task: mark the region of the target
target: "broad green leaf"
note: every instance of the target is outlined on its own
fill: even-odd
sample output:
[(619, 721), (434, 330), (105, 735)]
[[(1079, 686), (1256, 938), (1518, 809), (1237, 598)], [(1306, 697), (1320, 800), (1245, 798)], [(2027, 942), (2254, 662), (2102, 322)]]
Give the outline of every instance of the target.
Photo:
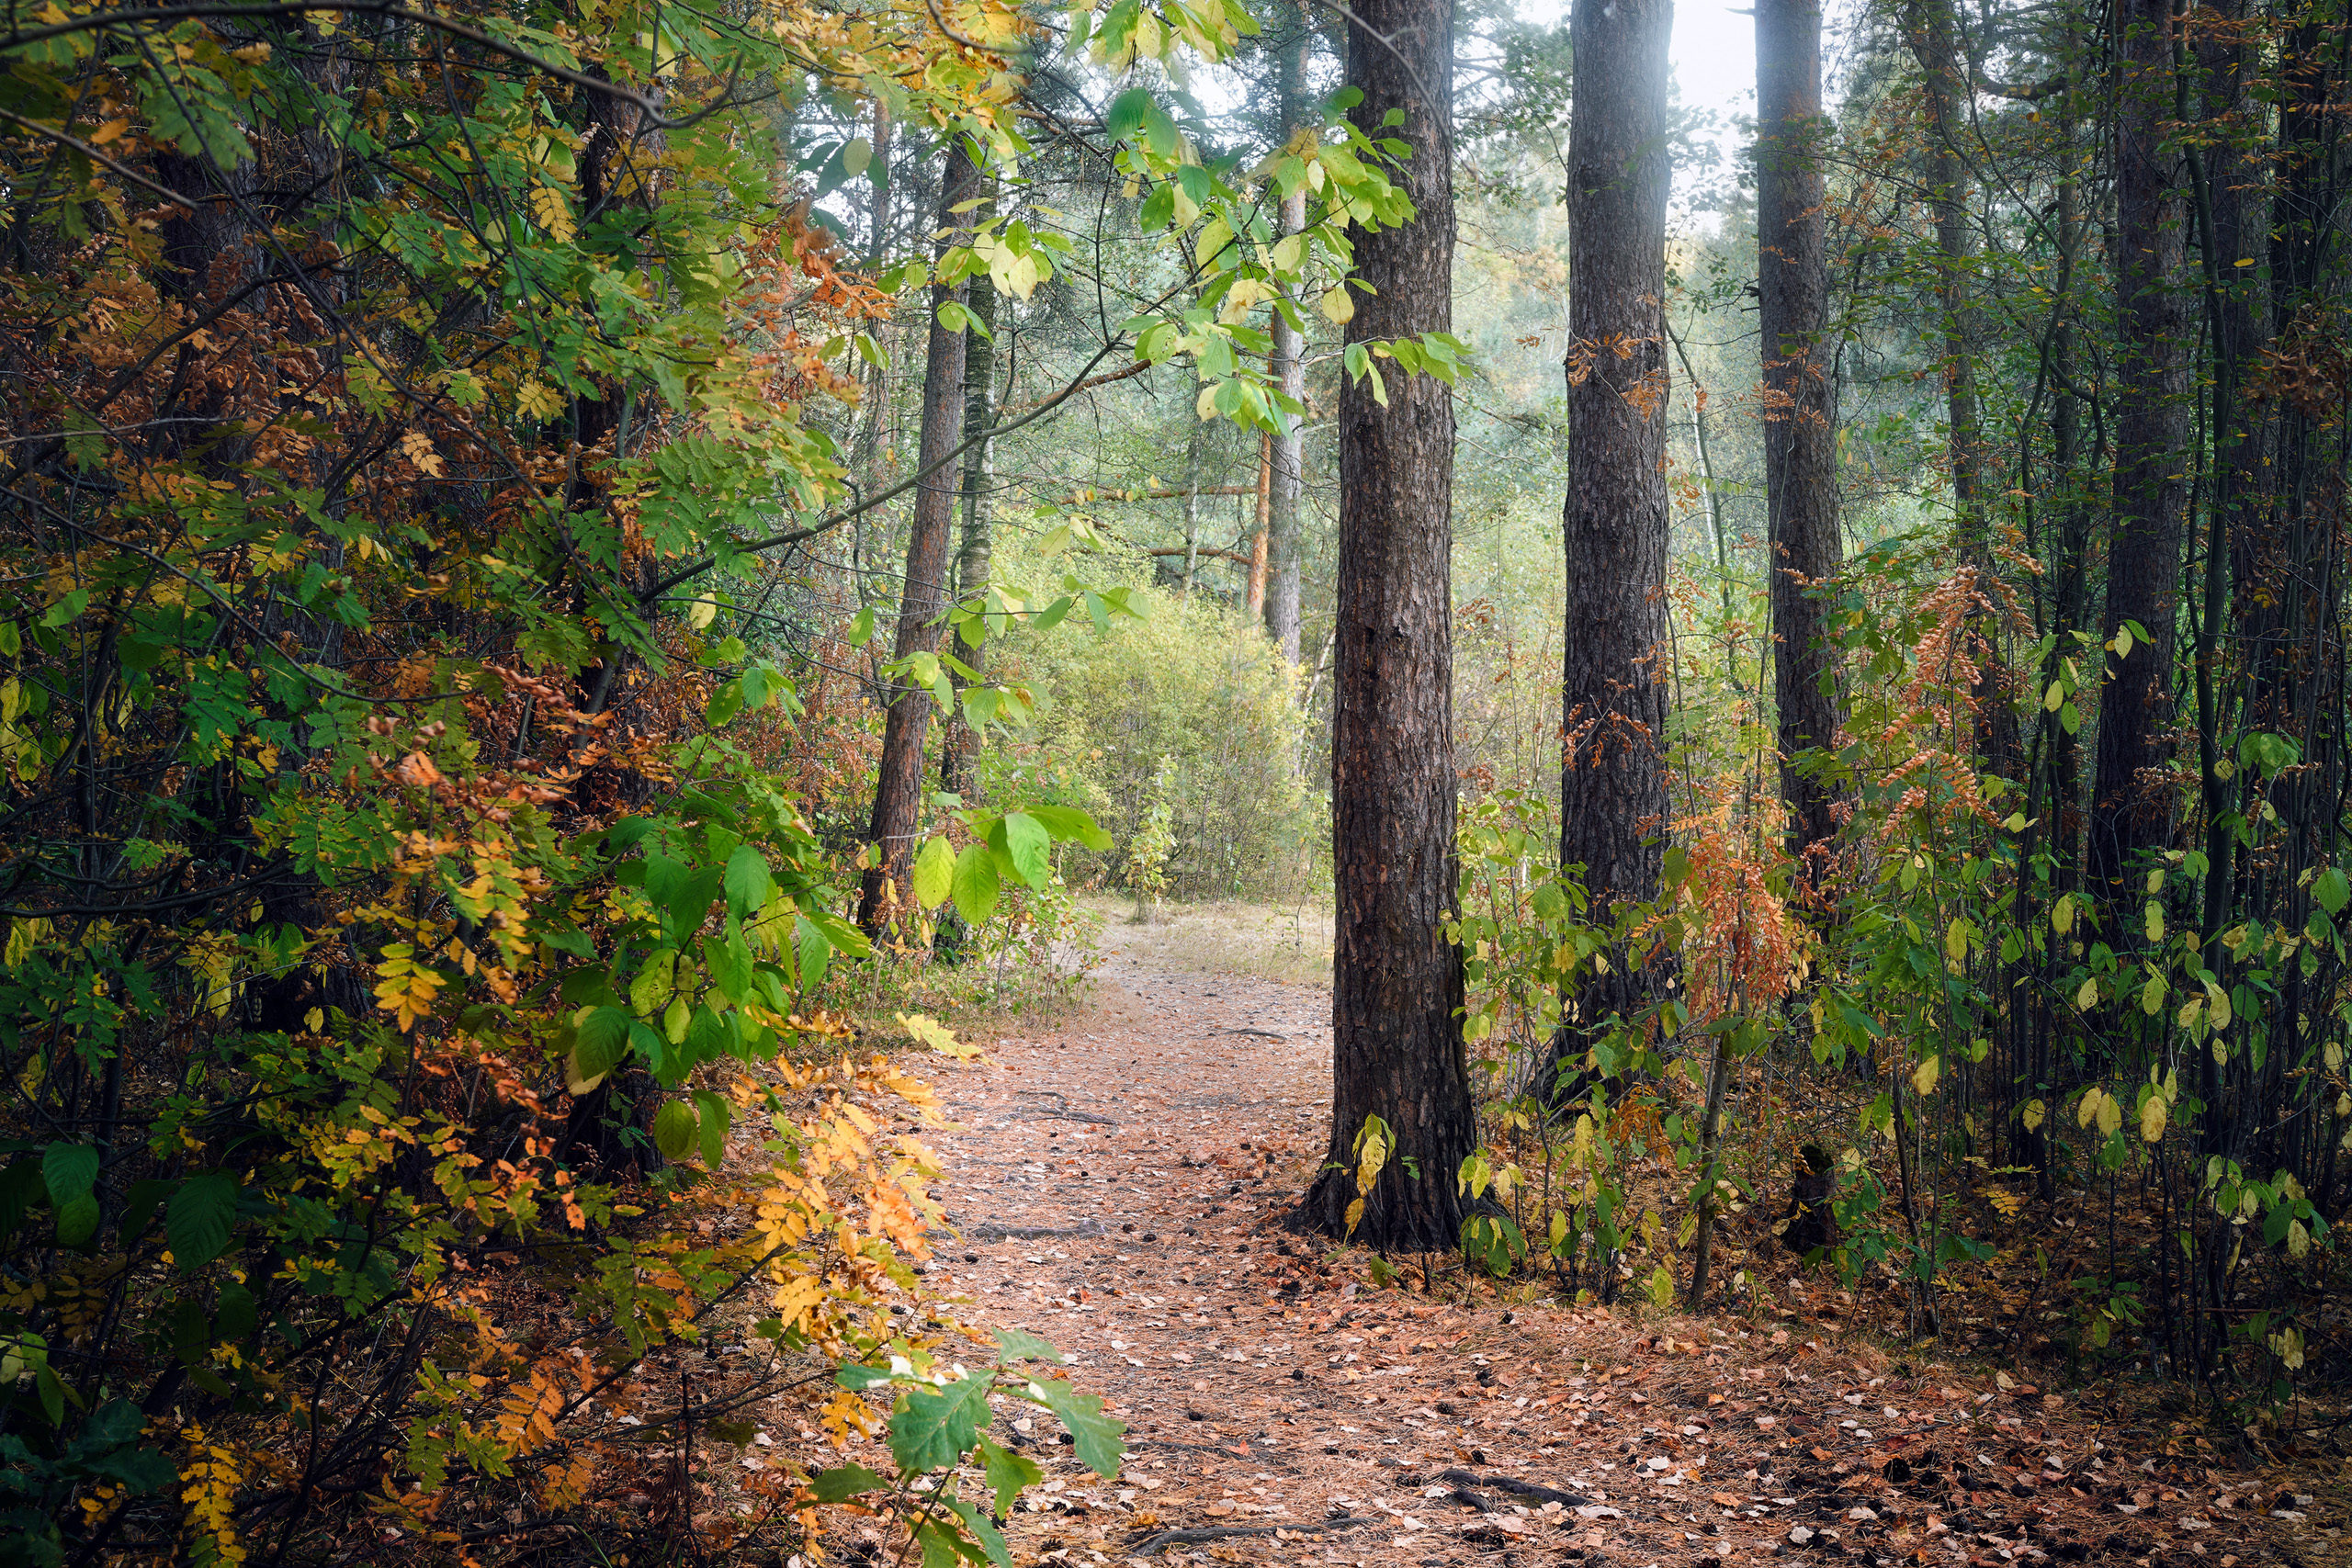
[(948, 1469), (959, 1461), (990, 1416), (988, 1395), (993, 1386), (993, 1373), (980, 1371), (941, 1388), (922, 1388), (910, 1391), (901, 1408), (893, 1414), (888, 1424), (888, 1443), (893, 1458), (904, 1472), (929, 1472)]
[(2342, 869), (2331, 866), (2321, 873), (2312, 882), (2312, 896), (2315, 902), (2332, 918), (2341, 913), (2348, 902), (2352, 902), (2352, 883)]
[(1011, 1568), (1009, 1547), (1002, 1533), (989, 1517), (969, 1501), (952, 1497), (944, 1500), (945, 1505), (964, 1524), (970, 1535), (979, 1545), (987, 1562), (993, 1568)]
[(95, 1194), (85, 1192), (70, 1199), (57, 1209), (55, 1237), (61, 1247), (78, 1247), (95, 1234), (100, 1216), (100, 1207)]
[(985, 845), (967, 846), (955, 861), (952, 878), (952, 895), (956, 907), (967, 924), (977, 926), (986, 922), (998, 904), (1001, 886), (993, 856)]
[(810, 1484), (817, 1500), (821, 1504), (835, 1505), (860, 1495), (887, 1488), (890, 1484), (885, 1478), (861, 1465), (848, 1464), (820, 1472), (811, 1478)]
[(182, 1272), (190, 1272), (221, 1256), (229, 1247), (235, 1213), (238, 1188), (231, 1177), (214, 1171), (189, 1178), (172, 1195), (167, 1205), (164, 1231), (176, 1265)]
[(935, 908), (951, 895), (955, 864), (955, 853), (944, 836), (934, 836), (929, 840), (917, 856), (911, 874), (912, 893), (917, 902), (924, 908)]
[(624, 1008), (608, 1005), (596, 1008), (578, 1024), (571, 1064), (574, 1074), (581, 1080), (594, 1082), (614, 1069), (625, 1057), (634, 1017)]
[(835, 949), (826, 933), (805, 915), (797, 915), (795, 922), (795, 941), (797, 953), (800, 987), (804, 992), (813, 990), (821, 979)]
[(91, 1192), (100, 1164), (99, 1153), (96, 1145), (77, 1143), (52, 1143), (44, 1151), (40, 1171), (51, 1204), (60, 1209), (76, 1198), (85, 1196)]
[(775, 886), (765, 857), (749, 843), (737, 847), (729, 856), (724, 869), (723, 885), (729, 909), (740, 918), (749, 918), (763, 907), (774, 891)]
[(1043, 1471), (1026, 1457), (1001, 1448), (983, 1436), (977, 1439), (974, 1453), (982, 1462), (988, 1483), (993, 1493), (993, 1511), (1000, 1516), (1007, 1515), (1022, 1490), (1043, 1482)]
[(1042, 822), (1027, 813), (1016, 811), (1004, 816), (1000, 824), (1004, 841), (1002, 846), (1017, 874), (1034, 888), (1042, 890), (1049, 885), (1052, 870), (1050, 856), (1051, 839)]
[(1078, 841), (1095, 852), (1105, 852), (1114, 848), (1114, 840), (1088, 813), (1076, 807), (1061, 806), (1029, 806), (1023, 809), (1045, 827), (1054, 839)]
[(695, 1090), (692, 1098), (699, 1113), (697, 1130), (702, 1160), (707, 1168), (717, 1172), (724, 1163), (726, 1137), (731, 1122), (730, 1107), (724, 1098), (709, 1090)]
[(1056, 1347), (1043, 1338), (1018, 1328), (1000, 1328), (992, 1331), (999, 1346), (998, 1361), (1004, 1365), (1034, 1360), (1060, 1364), (1066, 1359)]
[(662, 1105), (655, 1117), (653, 1134), (656, 1146), (667, 1160), (682, 1160), (695, 1146), (699, 1134), (698, 1118), (694, 1106), (683, 1100), (672, 1100)]
[(1072, 1434), (1077, 1457), (1098, 1474), (1107, 1478), (1116, 1475), (1125, 1450), (1123, 1438), (1126, 1425), (1102, 1413), (1104, 1401), (1102, 1395), (1079, 1393), (1069, 1383), (1057, 1381), (1031, 1384), (1033, 1394), (1042, 1391), (1042, 1400)]

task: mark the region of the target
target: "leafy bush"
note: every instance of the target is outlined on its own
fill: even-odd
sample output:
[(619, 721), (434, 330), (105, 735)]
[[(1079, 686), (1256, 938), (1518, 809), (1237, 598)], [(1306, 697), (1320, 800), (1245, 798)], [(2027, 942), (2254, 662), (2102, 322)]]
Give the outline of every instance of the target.
[(1170, 813), (1164, 874), (1167, 893), (1180, 898), (1280, 896), (1295, 888), (1327, 860), (1317, 793), (1299, 774), (1303, 738), (1294, 675), (1264, 636), (1215, 605), (1137, 591), (1146, 614), (1095, 638), (1014, 637), (1020, 676), (1038, 691), (1038, 721), (1024, 745), (1007, 747), (994, 764), (999, 785), (1057, 784), (1065, 797), (1091, 810), (1121, 847), (1116, 852), (1072, 864), (1125, 886), (1126, 848), (1148, 826), (1160, 787)]

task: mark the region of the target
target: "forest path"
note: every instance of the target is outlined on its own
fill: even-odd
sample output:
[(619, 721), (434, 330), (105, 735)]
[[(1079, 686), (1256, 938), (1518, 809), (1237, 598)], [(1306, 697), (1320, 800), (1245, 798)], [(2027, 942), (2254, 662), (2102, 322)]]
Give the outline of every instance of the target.
[(1049, 1028), (977, 1038), (989, 1061), (931, 1070), (954, 1126), (930, 1139), (942, 1159), (940, 1194), (962, 1239), (941, 1241), (925, 1283), (968, 1325), (1028, 1329), (1062, 1348), (1076, 1380), (1129, 1424), (1127, 1465), (1118, 1481), (1102, 1482), (1057, 1444), (1054, 1421), (1000, 1422), (993, 1435), (1037, 1457), (1049, 1477), (1009, 1528), (1017, 1562), (1206, 1562), (1676, 1565), (1784, 1559), (1973, 1564), (2087, 1561), (2226, 1568), (2274, 1561), (2267, 1517), (2278, 1483), (2119, 1450), (2114, 1412), (1927, 1358), (1916, 1367), (1858, 1330), (1835, 1290), (1813, 1292), (1821, 1317), (1694, 1320), (1627, 1307), (1504, 1306), (1492, 1289), (1439, 1274), (1437, 1297), (1368, 1283), (1368, 1257), (1291, 1236), (1281, 1224), (1326, 1145), (1329, 1043), (1328, 995), (1322, 988), (1175, 969), (1114, 931), (1091, 1005)]

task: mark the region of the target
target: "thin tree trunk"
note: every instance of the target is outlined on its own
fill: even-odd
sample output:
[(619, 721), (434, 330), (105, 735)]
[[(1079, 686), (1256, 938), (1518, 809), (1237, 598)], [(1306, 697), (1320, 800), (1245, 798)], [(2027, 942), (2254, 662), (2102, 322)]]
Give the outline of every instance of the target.
[(1837, 791), (1795, 760), (1802, 752), (1833, 750), (1840, 723), (1824, 602), (1815, 585), (1834, 577), (1843, 564), (1836, 473), (1834, 355), (1827, 340), (1828, 288), (1821, 139), (1828, 133), (1820, 101), (1820, 0), (1758, 0), (1755, 8), (1758, 82), (1757, 218), (1759, 240), (1759, 324), (1762, 333), (1770, 584), (1781, 796), (1789, 811), (1788, 847), (1816, 873), (1835, 837)]
[[(995, 422), (994, 378), (996, 364), (992, 338), (997, 323), (997, 294), (990, 280), (984, 274), (969, 280), (967, 309), (981, 330), (969, 335), (966, 351), (962, 440), (969, 445), (963, 464), (961, 484), (962, 521), (956, 564), (956, 596), (963, 602), (984, 595), (989, 586), (992, 541), (991, 473), (989, 431)], [(960, 711), (947, 716), (941, 759), (941, 784), (944, 792), (967, 799), (973, 787), (973, 768), (981, 739), (964, 720)], [(978, 674), (985, 673), (986, 644), (978, 647), (958, 645), (951, 650)], [(959, 691), (967, 682), (955, 679)]]
[[(1271, 570), (1265, 603), (1265, 625), (1285, 660), (1295, 666), (1300, 661), (1301, 574), (1303, 548), (1301, 504), (1304, 467), (1304, 414), (1285, 413), (1283, 433), (1272, 439), (1268, 481), (1267, 532)], [(1282, 130), (1286, 138), (1304, 123), (1305, 75), (1313, 33), (1302, 6), (1291, 12), (1297, 34), (1286, 41), (1278, 76)], [(1276, 310), (1272, 325), (1271, 378), (1283, 396), (1303, 404), (1305, 394), (1305, 347), (1303, 335)], [(1283, 199), (1281, 225), (1285, 235), (1301, 232), (1306, 226), (1306, 193), (1303, 187)]]
[[(1306, 1196), (1301, 1219), (1313, 1229), (1342, 1234), (1355, 1190), (1355, 1142), (1372, 1116), (1389, 1126), (1396, 1145), (1368, 1196), (1358, 1236), (1387, 1247), (1453, 1248), (1464, 1213), (1456, 1172), (1476, 1142), (1466, 1057), (1456, 1014), (1464, 998), (1463, 961), (1441, 925), (1455, 901), (1455, 778), (1453, 765), (1450, 558), (1453, 418), (1449, 389), (1428, 376), (1403, 377), (1389, 364), (1384, 408), (1367, 385), (1342, 381), (1339, 414), (1340, 502), (1333, 771), (1335, 887), (1333, 1107), (1328, 1171)], [(1350, 344), (1449, 329), (1453, 219), (1450, 122), (1453, 41), (1451, 0), (1363, 0), (1349, 13), (1347, 82), (1364, 95), (1350, 116), (1366, 134), (1401, 137), (1412, 150), (1397, 178), (1419, 215), (1401, 228), (1352, 235), (1357, 272), (1370, 288), (1345, 330)], [(1402, 126), (1380, 130), (1391, 107), (1404, 111)]]
[(2104, 635), (2110, 639), (2130, 621), (2144, 633), (2121, 659), (2109, 655), (2109, 680), (2100, 697), (2088, 854), (2092, 889), (2105, 907), (2110, 942), (2138, 924), (2129, 874), (2136, 858), (2170, 844), (2175, 829), (2171, 787), (2161, 775), (2172, 763), (2170, 682), (2184, 534), (2190, 410), (2188, 362), (2190, 324), (2181, 284), (2186, 262), (2180, 172), (2164, 140), (2176, 111), (2170, 0), (2118, 0), (2120, 92), (2116, 152), (2118, 340), (2115, 346), (2116, 447)]
[(1999, 651), (1996, 575), (1984, 471), (1984, 447), (1974, 361), (1977, 336), (1973, 286), (1977, 237), (1970, 220), (1968, 164), (1962, 150), (1971, 85), (1950, 0), (1914, 0), (1905, 17), (1911, 48), (1922, 72), (1929, 124), (1928, 181), (1936, 230), (1949, 431), (1949, 457), (1961, 556), (1977, 579), (1979, 598), (1970, 612), (1970, 654), (1980, 671), (1972, 691), (1976, 709), (1974, 745), (1989, 772), (2016, 783), (2022, 755), (2012, 680)]
[[(1570, 230), (1569, 479), (1564, 512), (1566, 603), (1563, 690), (1562, 866), (1581, 867), (1596, 914), (1657, 895), (1670, 808), (1662, 746), (1668, 685), (1666, 572), (1669, 516), (1663, 460), (1670, 382), (1664, 310), (1664, 230), (1669, 164), (1667, 150), (1667, 52), (1672, 20), (1671, 0), (1576, 0), (1570, 27), (1579, 78), (1571, 134)], [(1612, 1014), (1629, 1018), (1653, 999), (1657, 978), (1619, 954), (1577, 999), (1574, 1022), (1555, 1043), (1552, 1071)]]
[(1268, 581), (1270, 492), (1272, 458), (1272, 436), (1261, 432), (1256, 497), (1256, 514), (1249, 565), (1246, 612), (1247, 619), (1254, 625), (1266, 615)]
[[(937, 619), (945, 606), (949, 542), (961, 476), (948, 462), (962, 432), (967, 334), (942, 326), (938, 312), (949, 303), (960, 303), (966, 288), (960, 284), (933, 286), (922, 398), (919, 469), (927, 476), (916, 488), (894, 649), (896, 660), (937, 649)], [(905, 902), (904, 881), (919, 824), (924, 750), (933, 698), (922, 687), (907, 682), (887, 688), (887, 717), (868, 837), (877, 859), (862, 876), (859, 923), (870, 933), (878, 933)], [(959, 138), (945, 149), (948, 164), (941, 198), (939, 226), (947, 231), (958, 222), (954, 209), (974, 193), (978, 179)]]

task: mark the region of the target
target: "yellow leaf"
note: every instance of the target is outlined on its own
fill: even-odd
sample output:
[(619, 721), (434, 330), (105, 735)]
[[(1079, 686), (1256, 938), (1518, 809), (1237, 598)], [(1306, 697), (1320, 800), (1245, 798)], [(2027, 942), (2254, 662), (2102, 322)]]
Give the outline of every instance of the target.
[(1203, 423), (1216, 418), (1215, 401), (1218, 383), (1212, 382), (1202, 387), (1196, 400), (1196, 415)]
[(1319, 312), (1334, 324), (1345, 326), (1351, 320), (1355, 312), (1354, 303), (1347, 287), (1343, 284), (1327, 291), (1318, 302)]
[(2143, 1141), (2153, 1143), (2161, 1140), (2165, 1128), (2168, 1112), (2167, 1103), (2160, 1093), (2149, 1093), (2141, 1105), (2139, 1116), (2139, 1131)]
[(534, 186), (529, 194), (528, 204), (531, 220), (558, 242), (567, 242), (573, 238), (576, 231), (570, 202), (562, 192), (543, 184)]
[(1346, 1233), (1351, 1235), (1360, 1223), (1365, 1209), (1365, 1200), (1359, 1198), (1350, 1203), (1345, 1214), (1345, 1225)]
[(2089, 1127), (2098, 1118), (2100, 1100), (2105, 1091), (2094, 1086), (2086, 1091), (2078, 1106), (2078, 1126)]
[(399, 446), (401, 454), (408, 458), (420, 472), (429, 477), (439, 478), (445, 474), (445, 464), (434, 447), (430, 437), (421, 431), (412, 431), (403, 436)]
[(2068, 934), (2074, 922), (2075, 909), (2073, 897), (2069, 894), (2061, 896), (2052, 907), (2051, 916), (2053, 930), (2062, 936)]
[(1934, 1093), (1939, 1077), (1940, 1056), (1929, 1056), (1918, 1063), (1912, 1076), (1912, 1087), (1917, 1095), (1924, 1097)]
[(715, 619), (717, 606), (706, 597), (690, 602), (684, 614), (684, 618), (688, 626), (695, 630), (701, 630), (709, 626)]
[(2043, 1101), (2038, 1099), (2027, 1103), (2020, 1111), (2020, 1122), (2029, 1132), (2036, 1130), (2041, 1126), (2046, 1116), (2046, 1108)]
[(2095, 977), (2086, 977), (2075, 994), (2075, 1004), (2078, 1010), (2087, 1011), (2098, 1003), (2098, 983)]
[(2152, 942), (2160, 942), (2165, 936), (2165, 924), (2162, 905), (2151, 899), (2144, 907), (2144, 928), (2147, 940)]
[(2113, 1094), (2103, 1092), (2098, 1107), (2098, 1127), (2102, 1135), (2111, 1135), (2120, 1127), (2123, 1117), (2123, 1109), (2120, 1101)]
[(1951, 920), (1946, 933), (1944, 945), (1948, 958), (1955, 963), (1963, 962), (1967, 956), (1969, 931), (1967, 921), (1956, 917)]

